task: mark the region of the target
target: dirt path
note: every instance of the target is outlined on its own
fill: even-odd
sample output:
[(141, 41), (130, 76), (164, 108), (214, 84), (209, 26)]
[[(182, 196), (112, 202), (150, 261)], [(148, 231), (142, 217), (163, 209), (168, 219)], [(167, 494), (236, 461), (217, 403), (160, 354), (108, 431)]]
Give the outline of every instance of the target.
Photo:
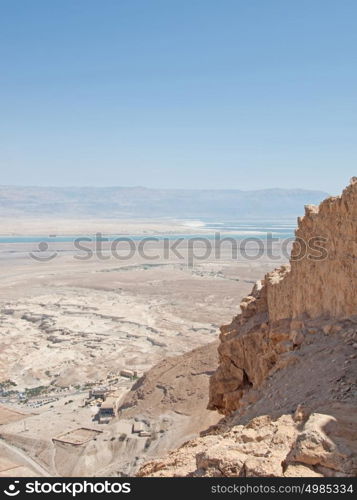
[(0, 442), (0, 450), (2, 446), (4, 448), (10, 451), (13, 458), (19, 457), (21, 465), (25, 465), (32, 469), (41, 476), (50, 477), (51, 475), (50, 473), (30, 457), (22, 450), (21, 450), (1, 439)]

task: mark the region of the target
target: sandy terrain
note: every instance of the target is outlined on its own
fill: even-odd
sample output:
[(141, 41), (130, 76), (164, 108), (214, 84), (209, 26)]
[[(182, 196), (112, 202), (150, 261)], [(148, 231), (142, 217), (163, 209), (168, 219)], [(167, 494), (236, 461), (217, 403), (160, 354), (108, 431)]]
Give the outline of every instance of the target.
[[(12, 385), (6, 389), (21, 392), (26, 403), (18, 400), (19, 394), (0, 396), (3, 405), (18, 411), (38, 413), (18, 422), (4, 421), (0, 428), (0, 435), (13, 445), (20, 447), (53, 475), (86, 474), (119, 474), (131, 472), (138, 457), (145, 453), (169, 449), (200, 430), (199, 424), (185, 416), (171, 411), (148, 424), (152, 428), (166, 418), (160, 446), (150, 444), (145, 446), (146, 439), (130, 435), (133, 414), (125, 420), (118, 419), (106, 426), (105, 434), (85, 444), (86, 452), (77, 456), (77, 451), (53, 443), (52, 438), (75, 428), (98, 425), (93, 419), (93, 408), (81, 408), (89, 386), (105, 382), (125, 368), (144, 373), (163, 358), (181, 354), (217, 339), (219, 325), (230, 320), (238, 308), (240, 300), (251, 288), (255, 280), (283, 260), (272, 262), (268, 259), (232, 261), (230, 248), (223, 249), (220, 259), (197, 260), (191, 268), (186, 261), (170, 254), (167, 258), (161, 242), (152, 242), (147, 248), (147, 254), (153, 253), (159, 257), (153, 261), (135, 253), (130, 259), (120, 259), (110, 253), (108, 245), (100, 259), (96, 254), (89, 260), (78, 260), (71, 244), (58, 242), (50, 247), (58, 256), (47, 262), (39, 262), (29, 257), (34, 243), (0, 243), (1, 279), (0, 296), (0, 384), (10, 380)], [(137, 232), (148, 230), (167, 233), (167, 223), (149, 228), (142, 226)], [(31, 234), (43, 234), (47, 227), (34, 225)], [(27, 234), (22, 220), (12, 232)], [(66, 234), (78, 234), (79, 226), (74, 226)], [(130, 382), (122, 380), (118, 383), (129, 390)], [(131, 439), (118, 440), (122, 433), (129, 434)], [(93, 226), (81, 230), (82, 234), (93, 231)], [(88, 452), (92, 458), (82, 459)], [(6, 233), (4, 223), (0, 232)], [(68, 221), (61, 221), (65, 228)], [(121, 425), (128, 431), (122, 432)]]
[(65, 235), (93, 234), (97, 232), (109, 234), (137, 234), (141, 235), (150, 234), (189, 233), (198, 232), (199, 226), (193, 221), (186, 222), (169, 218), (166, 220), (144, 219), (99, 219), (77, 218), (70, 218), (66, 219), (53, 217), (49, 218), (44, 217), (38, 218), (24, 218), (18, 219), (14, 225), (14, 218), (3, 217), (0, 222), (0, 235), (48, 235), (52, 234)]

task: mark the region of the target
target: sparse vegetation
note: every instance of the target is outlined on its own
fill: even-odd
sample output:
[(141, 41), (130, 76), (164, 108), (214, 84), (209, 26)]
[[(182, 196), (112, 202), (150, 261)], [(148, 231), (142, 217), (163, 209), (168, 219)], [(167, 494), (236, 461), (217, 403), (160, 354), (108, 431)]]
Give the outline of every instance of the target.
[(7, 380), (0, 382), (0, 389), (4, 390), (8, 389), (17, 385), (15, 382), (10, 379), (7, 379)]
[(35, 397), (48, 391), (48, 387), (46, 386), (41, 385), (33, 388), (27, 388), (25, 389), (26, 397), (29, 398)]

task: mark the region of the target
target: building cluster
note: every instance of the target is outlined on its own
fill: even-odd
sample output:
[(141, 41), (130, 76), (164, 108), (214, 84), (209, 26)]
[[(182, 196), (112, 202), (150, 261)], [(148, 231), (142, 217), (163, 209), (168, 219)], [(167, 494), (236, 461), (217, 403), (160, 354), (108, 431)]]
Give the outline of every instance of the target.
[(144, 423), (140, 421), (135, 421), (133, 424), (132, 428), (132, 432), (133, 434), (137, 434), (141, 437), (151, 437), (152, 433), (148, 430), (147, 429)]
[(99, 408), (96, 418), (100, 424), (108, 423), (118, 414), (118, 410), (123, 397), (127, 391), (125, 388), (119, 388), (108, 386), (102, 386), (93, 388), (89, 392), (89, 396), (85, 403), (87, 405), (100, 407)]

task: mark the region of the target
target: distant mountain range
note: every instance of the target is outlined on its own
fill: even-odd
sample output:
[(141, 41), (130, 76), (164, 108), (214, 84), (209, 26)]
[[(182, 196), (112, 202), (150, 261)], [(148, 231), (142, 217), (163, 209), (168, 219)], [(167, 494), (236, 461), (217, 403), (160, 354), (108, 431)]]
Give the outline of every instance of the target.
[(120, 217), (151, 218), (159, 218), (163, 217), (178, 218), (217, 217), (239, 219), (243, 218), (295, 217), (303, 213), (303, 205), (308, 204), (317, 204), (329, 194), (321, 191), (298, 189), (269, 189), (249, 191), (235, 190), (215, 190), (151, 189), (143, 187), (32, 187), (0, 186), (0, 212), (3, 217), (21, 216), (40, 217), (116, 218)]

